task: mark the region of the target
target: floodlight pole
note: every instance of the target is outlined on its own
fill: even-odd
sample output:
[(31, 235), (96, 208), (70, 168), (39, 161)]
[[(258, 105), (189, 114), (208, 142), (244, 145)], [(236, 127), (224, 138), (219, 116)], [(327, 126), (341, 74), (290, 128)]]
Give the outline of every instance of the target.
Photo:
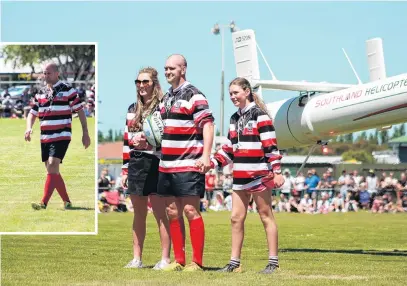
[(223, 25), (220, 31), (221, 37), (221, 46), (222, 50), (221, 54), (222, 60), (221, 82), (221, 93), (220, 112), (220, 123), (221, 121), (220, 128), (220, 136), (224, 136), (224, 33), (223, 29), (224, 27)]
[(221, 70), (221, 90), (220, 111), (220, 136), (224, 136), (224, 88), (225, 84), (224, 73), (225, 66), (224, 61), (225, 63), (224, 56), (224, 28), (229, 28), (231, 32), (233, 32), (237, 30), (233, 20), (227, 25), (223, 25), (215, 24), (212, 30), (212, 31), (215, 35), (220, 34), (221, 38), (221, 65), (222, 63)]

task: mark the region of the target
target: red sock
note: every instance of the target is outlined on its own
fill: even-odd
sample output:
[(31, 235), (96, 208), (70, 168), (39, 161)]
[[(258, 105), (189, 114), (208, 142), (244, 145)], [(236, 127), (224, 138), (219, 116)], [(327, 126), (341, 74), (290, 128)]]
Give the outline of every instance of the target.
[(192, 220), (189, 221), (191, 242), (193, 251), (193, 262), (197, 263), (200, 266), (202, 266), (204, 245), (205, 235), (205, 230), (204, 223), (202, 217), (199, 217), (199, 218)]
[(70, 202), (70, 200), (66, 190), (65, 184), (63, 179), (61, 175), (59, 174), (57, 174), (58, 178), (56, 187), (57, 191), (61, 197), (64, 202)]
[(45, 205), (47, 205), (49, 201), (56, 186), (58, 178), (56, 177), (59, 175), (55, 174), (47, 174), (46, 182), (45, 183), (44, 188), (44, 192), (43, 196), (42, 201)]
[(178, 218), (170, 221), (170, 232), (174, 253), (176, 263), (177, 262), (182, 265), (185, 265), (186, 258), (185, 257), (185, 245), (181, 230), (181, 227)]

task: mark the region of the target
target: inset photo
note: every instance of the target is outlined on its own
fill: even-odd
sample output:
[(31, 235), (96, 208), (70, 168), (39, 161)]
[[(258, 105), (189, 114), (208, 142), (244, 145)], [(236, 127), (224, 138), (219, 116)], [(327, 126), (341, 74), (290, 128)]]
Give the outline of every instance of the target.
[(97, 234), (96, 191), (96, 174), (95, 167), (96, 161), (95, 122), (96, 103), (97, 43), (4, 43), (0, 44), (0, 234)]

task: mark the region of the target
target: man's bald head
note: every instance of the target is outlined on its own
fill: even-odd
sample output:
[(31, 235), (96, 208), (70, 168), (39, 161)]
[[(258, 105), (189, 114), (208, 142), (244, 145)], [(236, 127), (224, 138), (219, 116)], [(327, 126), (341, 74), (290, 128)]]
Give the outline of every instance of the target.
[(178, 87), (180, 85), (184, 82), (186, 81), (186, 76), (187, 62), (184, 56), (183, 56), (179, 54), (172, 54), (167, 58), (165, 66), (165, 75), (168, 83), (174, 88)]
[(49, 62), (51, 63), (47, 63), (45, 66), (44, 70), (48, 70), (47, 69), (51, 70), (55, 72), (56, 72), (60, 71), (58, 70), (58, 66), (53, 62)]
[(181, 66), (183, 66), (187, 67), (187, 62), (184, 56), (180, 54), (174, 54), (170, 55), (167, 59), (170, 59), (171, 58), (176, 61), (175, 62)]
[(58, 82), (59, 78), (59, 74), (58, 67), (55, 63), (51, 62), (52, 63), (47, 63), (44, 68), (43, 75), (44, 75), (44, 79), (48, 85), (53, 85)]

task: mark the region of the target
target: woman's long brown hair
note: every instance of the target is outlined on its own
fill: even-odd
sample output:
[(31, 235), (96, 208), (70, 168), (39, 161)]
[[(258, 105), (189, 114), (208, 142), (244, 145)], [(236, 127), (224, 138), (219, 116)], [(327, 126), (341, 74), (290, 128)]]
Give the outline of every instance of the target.
[(128, 131), (135, 132), (142, 130), (142, 123), (145, 117), (149, 115), (156, 107), (162, 98), (163, 94), (161, 88), (158, 78), (158, 74), (157, 70), (151, 67), (146, 67), (139, 70), (138, 75), (145, 73), (149, 74), (153, 83), (153, 90), (152, 97), (148, 105), (146, 107), (146, 103), (143, 102), (143, 98), (140, 95), (137, 89), (137, 102), (134, 113), (136, 114), (131, 125)]

